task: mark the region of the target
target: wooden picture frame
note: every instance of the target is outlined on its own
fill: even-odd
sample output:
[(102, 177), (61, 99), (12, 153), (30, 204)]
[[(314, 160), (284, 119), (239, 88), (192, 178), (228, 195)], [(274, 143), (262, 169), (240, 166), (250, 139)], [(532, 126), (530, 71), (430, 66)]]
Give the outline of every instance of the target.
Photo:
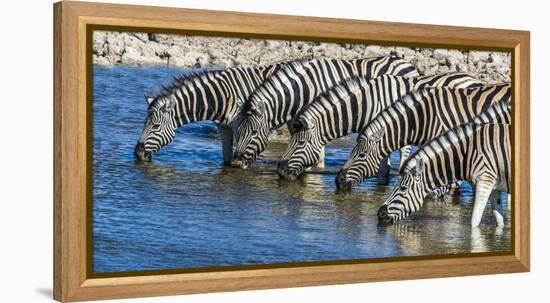
[[(86, 300), (153, 296), (348, 283), (520, 272), (530, 271), (530, 177), (529, 72), (530, 34), (526, 31), (473, 28), (291, 16), (106, 4), (63, 1), (54, 5), (54, 299), (64, 302)], [(513, 181), (512, 194), (513, 248), (512, 253), (439, 258), (421, 257), (372, 260), (368, 262), (340, 264), (313, 264), (301, 266), (271, 266), (224, 271), (184, 272), (131, 276), (93, 277), (88, 270), (87, 263), (91, 253), (88, 246), (90, 211), (88, 204), (90, 185), (87, 181), (90, 167), (90, 93), (88, 75), (91, 60), (86, 55), (91, 27), (171, 33), (205, 33), (236, 37), (251, 37), (373, 43), (384, 45), (435, 47), (506, 51), (512, 53), (513, 115)]]

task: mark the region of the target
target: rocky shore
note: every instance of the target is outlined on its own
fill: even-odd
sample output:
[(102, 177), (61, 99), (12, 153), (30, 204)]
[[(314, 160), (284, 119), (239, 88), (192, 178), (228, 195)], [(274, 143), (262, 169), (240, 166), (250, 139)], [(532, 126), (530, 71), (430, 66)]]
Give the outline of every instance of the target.
[(402, 57), (416, 66), (421, 74), (426, 75), (458, 71), (469, 73), (488, 83), (510, 82), (511, 53), (505, 53), (424, 48), (388, 47), (373, 45), (363, 45), (294, 41), (207, 37), (143, 33), (112, 32), (96, 31), (93, 36), (93, 63), (100, 66), (129, 65), (133, 66), (158, 65), (192, 68), (223, 67), (223, 68), (246, 65), (264, 64), (301, 58), (329, 57), (343, 59), (352, 59), (386, 55), (393, 55)]

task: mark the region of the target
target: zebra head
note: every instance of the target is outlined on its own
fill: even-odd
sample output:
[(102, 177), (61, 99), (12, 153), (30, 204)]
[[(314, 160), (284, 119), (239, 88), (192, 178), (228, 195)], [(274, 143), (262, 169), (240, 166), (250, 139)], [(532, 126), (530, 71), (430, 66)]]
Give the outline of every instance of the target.
[(148, 114), (144, 126), (143, 130), (134, 151), (134, 155), (137, 160), (144, 161), (150, 161), (153, 155), (165, 145), (171, 143), (175, 136), (175, 131), (177, 127), (176, 122), (174, 109), (177, 101), (174, 95), (170, 95), (156, 98), (146, 97), (146, 100), (149, 105), (147, 110)]
[(379, 147), (379, 143), (386, 129), (382, 128), (381, 129), (371, 132), (366, 133), (366, 135), (358, 137), (356, 146), (353, 149), (349, 158), (343, 167), (339, 172), (336, 178), (337, 189), (340, 190), (349, 191), (355, 185), (361, 182), (368, 177), (376, 174), (378, 170), (380, 162), (383, 158)]
[[(426, 191), (424, 187), (424, 174), (425, 168), (422, 159), (412, 160), (412, 159), (408, 162), (412, 167), (412, 169), (406, 171), (401, 175), (401, 179), (393, 189), (389, 196), (380, 208), (377, 214), (380, 225), (385, 225), (392, 224), (406, 217), (419, 210), (423, 204), (424, 199), (428, 193)], [(412, 163), (413, 160), (417, 163)]]
[(270, 127), (267, 118), (266, 110), (264, 102), (259, 102), (257, 106), (243, 109), (235, 120), (231, 125), (234, 135), (235, 133), (236, 145), (235, 156), (231, 163), (232, 167), (239, 167), (244, 169), (248, 168), (260, 153), (263, 152), (267, 145), (270, 132)]
[(291, 137), (287, 148), (285, 152), (282, 156), (281, 160), (278, 164), (277, 171), (280, 177), (285, 179), (294, 180), (303, 173), (305, 168), (312, 166), (318, 162), (323, 145), (319, 138), (318, 128), (316, 126), (312, 121), (308, 121), (305, 117), (301, 117), (292, 123)]

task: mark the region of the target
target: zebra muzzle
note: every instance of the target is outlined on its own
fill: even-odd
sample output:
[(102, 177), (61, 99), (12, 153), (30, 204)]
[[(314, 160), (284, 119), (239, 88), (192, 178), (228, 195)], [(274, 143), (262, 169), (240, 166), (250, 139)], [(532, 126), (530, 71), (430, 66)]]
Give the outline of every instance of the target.
[(242, 153), (237, 153), (234, 158), (231, 162), (231, 166), (235, 168), (240, 168), (244, 169), (248, 168), (249, 164), (249, 162), (244, 156)]
[(336, 182), (337, 190), (342, 191), (351, 191), (352, 185), (353, 185), (352, 182), (347, 179), (347, 169), (341, 169), (336, 178)]
[(277, 167), (277, 172), (279, 176), (279, 177), (283, 178), (286, 170), (288, 169), (288, 161), (286, 160), (282, 160), (284, 161), (279, 161)]
[(138, 143), (135, 148), (134, 153), (136, 160), (144, 162), (150, 162), (152, 154), (149, 152), (145, 150), (145, 147), (143, 143)]
[(378, 211), (377, 215), (378, 219), (378, 225), (381, 226), (385, 226), (390, 225), (394, 223), (392, 218), (389, 214), (387, 205), (382, 205)]
[(295, 181), (298, 177), (300, 174), (300, 172), (294, 169), (290, 169), (288, 165), (288, 160), (283, 160), (278, 163), (277, 171), (280, 178), (288, 180)]

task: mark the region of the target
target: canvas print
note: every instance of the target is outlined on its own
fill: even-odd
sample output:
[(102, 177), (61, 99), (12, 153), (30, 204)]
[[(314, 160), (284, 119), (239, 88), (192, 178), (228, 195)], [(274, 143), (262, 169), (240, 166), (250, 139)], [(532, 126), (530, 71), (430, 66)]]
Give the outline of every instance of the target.
[(186, 269), (198, 270), (339, 262), (510, 252), (512, 248), (512, 214), (510, 202), (512, 118), (511, 54), (503, 52), (405, 47), (309, 41), (280, 40), (130, 32), (94, 31), (90, 53), (92, 62), (91, 273), (100, 274)]

